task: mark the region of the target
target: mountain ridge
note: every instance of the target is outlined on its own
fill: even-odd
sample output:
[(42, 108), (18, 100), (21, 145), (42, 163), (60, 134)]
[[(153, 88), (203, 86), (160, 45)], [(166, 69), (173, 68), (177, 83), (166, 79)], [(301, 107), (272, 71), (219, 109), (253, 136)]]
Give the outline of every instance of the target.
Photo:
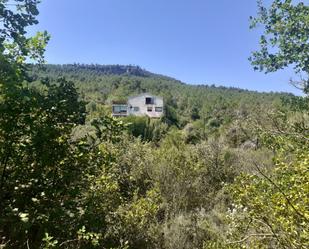
[[(251, 90), (243, 88), (236, 87), (230, 86), (226, 86), (218, 84), (199, 83), (195, 84), (184, 82), (173, 77), (165, 75), (158, 73), (154, 73), (140, 66), (136, 65), (106, 64), (96, 64), (74, 63), (70, 63), (66, 64), (45, 64), (41, 67), (50, 70), (66, 72), (64, 74), (77, 73), (77, 71), (81, 71), (99, 76), (117, 76), (132, 77), (151, 78), (155, 78), (159, 80), (165, 80), (172, 81), (179, 84), (189, 86), (193, 86), (197, 88), (203, 88), (201, 89), (210, 88), (228, 90), (240, 92), (245, 92), (267, 94), (281, 94), (286, 95), (295, 96), (295, 94), (289, 92), (277, 91), (265, 91)], [(36, 71), (37, 65), (30, 64), (31, 69)]]

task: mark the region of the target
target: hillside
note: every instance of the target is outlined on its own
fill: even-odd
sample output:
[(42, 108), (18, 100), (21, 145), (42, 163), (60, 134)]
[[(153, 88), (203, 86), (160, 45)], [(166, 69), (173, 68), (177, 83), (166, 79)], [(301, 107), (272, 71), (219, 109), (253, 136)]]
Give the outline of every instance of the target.
[(167, 107), (166, 113), (174, 116), (175, 121), (180, 127), (184, 127), (188, 122), (201, 118), (207, 119), (211, 117), (223, 115), (229, 120), (236, 113), (252, 112), (257, 107), (265, 106), (269, 108), (280, 105), (282, 98), (293, 98), (293, 94), (283, 93), (263, 93), (230, 87), (216, 87), (213, 85), (190, 85), (169, 77), (149, 72), (137, 66), (109, 65), (95, 65), (73, 64), (65, 65), (45, 65), (43, 69), (33, 66), (31, 72), (32, 77), (37, 81), (41, 78), (47, 77), (55, 81), (57, 78), (64, 77), (68, 80), (74, 82), (81, 93), (92, 108), (98, 105), (108, 106), (112, 100), (118, 100), (125, 99), (129, 96), (145, 92), (149, 92), (163, 97)]

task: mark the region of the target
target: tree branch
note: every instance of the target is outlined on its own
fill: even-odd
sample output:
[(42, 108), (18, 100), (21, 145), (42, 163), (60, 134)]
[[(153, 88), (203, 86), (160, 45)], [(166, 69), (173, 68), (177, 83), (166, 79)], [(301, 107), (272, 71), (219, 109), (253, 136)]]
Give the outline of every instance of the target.
[(63, 243), (59, 244), (59, 247), (61, 247), (66, 244), (69, 243), (79, 241), (79, 239), (71, 239), (73, 240), (69, 240), (62, 242)]
[(262, 234), (264, 233), (258, 233), (254, 234), (250, 234), (245, 237), (242, 239), (237, 241), (229, 242), (228, 241), (227, 245), (232, 244), (238, 244), (243, 242), (247, 240), (251, 237), (274, 237), (274, 235), (270, 233), (268, 234), (269, 233)]
[(309, 222), (309, 220), (302, 214), (297, 210), (290, 200), (279, 186), (261, 170), (257, 164), (258, 163), (253, 162), (254, 165), (258, 172), (268, 181), (282, 194), (287, 203), (295, 212), (297, 214), (304, 219)]

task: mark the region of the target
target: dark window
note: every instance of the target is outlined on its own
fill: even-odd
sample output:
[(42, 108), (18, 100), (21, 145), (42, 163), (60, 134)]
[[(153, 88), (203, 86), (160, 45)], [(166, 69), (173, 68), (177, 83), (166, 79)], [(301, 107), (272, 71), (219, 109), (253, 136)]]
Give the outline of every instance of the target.
[(147, 107), (147, 111), (150, 112), (152, 112), (152, 107)]
[(113, 113), (117, 114), (118, 113), (127, 113), (127, 106), (125, 105), (114, 105), (113, 108)]
[(162, 112), (163, 110), (163, 108), (161, 107), (155, 107), (155, 112)]
[(153, 98), (149, 97), (146, 97), (145, 99), (145, 103), (148, 104), (153, 104), (154, 103)]
[(138, 112), (139, 111), (139, 107), (134, 107), (133, 110), (134, 108), (134, 112)]

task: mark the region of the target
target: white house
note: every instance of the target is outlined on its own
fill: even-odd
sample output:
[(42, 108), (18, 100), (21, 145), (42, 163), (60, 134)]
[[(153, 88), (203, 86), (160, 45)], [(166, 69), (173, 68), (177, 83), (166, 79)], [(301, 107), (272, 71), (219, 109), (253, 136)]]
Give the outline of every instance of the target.
[(163, 98), (146, 93), (144, 93), (137, 96), (129, 97), (127, 103), (119, 102), (114, 102), (112, 108), (113, 116), (118, 117), (131, 115), (138, 116), (148, 116), (151, 118), (160, 118), (163, 114)]

